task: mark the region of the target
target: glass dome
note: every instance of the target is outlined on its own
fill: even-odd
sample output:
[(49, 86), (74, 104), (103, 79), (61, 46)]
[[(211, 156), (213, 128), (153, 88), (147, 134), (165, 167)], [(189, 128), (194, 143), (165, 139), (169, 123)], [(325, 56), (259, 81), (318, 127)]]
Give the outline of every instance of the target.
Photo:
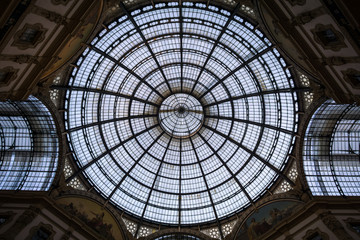
[(157, 4), (128, 12), (122, 4), (124, 15), (104, 28), (93, 40), (79, 58), (69, 80), (65, 103), (66, 112), (65, 117), (69, 143), (78, 167), (76, 174), (82, 174), (102, 197), (116, 206), (139, 219), (167, 225), (192, 225), (220, 220), (246, 208), (264, 194), (279, 177), (289, 181), (284, 174), (283, 170), (294, 143), (294, 135), (297, 130), (297, 98), (294, 88), (293, 78), (284, 60), (272, 44), (257, 27), (237, 14), (238, 8), (232, 13), (220, 8), (199, 3), (184, 2), (181, 6), (176, 2)]

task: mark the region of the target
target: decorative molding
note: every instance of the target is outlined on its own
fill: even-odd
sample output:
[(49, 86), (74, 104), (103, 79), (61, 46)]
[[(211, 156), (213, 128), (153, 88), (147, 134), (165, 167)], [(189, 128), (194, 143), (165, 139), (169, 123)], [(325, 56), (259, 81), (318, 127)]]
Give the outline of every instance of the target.
[(2, 234), (0, 235), (0, 239), (9, 240), (15, 239), (16, 235), (24, 228), (30, 224), (38, 215), (40, 213), (40, 209), (32, 206), (31, 206), (20, 215), (12, 226), (6, 231)]
[[(316, 239), (329, 240), (329, 236), (325, 233), (319, 230), (321, 229), (318, 228), (314, 228), (316, 229), (312, 229), (307, 231), (305, 236), (301, 239), (306, 240), (314, 240)], [(320, 238), (318, 238), (316, 237), (320, 236)]]
[(59, 4), (66, 6), (69, 2), (71, 0), (51, 0), (51, 2), (55, 5), (61, 5)]
[(3, 226), (7, 224), (12, 221), (13, 217), (14, 219), (15, 213), (12, 211), (8, 211), (6, 212), (1, 212), (0, 214), (0, 218), (5, 218), (6, 220), (0, 224), (0, 226)]
[[(18, 2), (16, 7), (12, 12), (11, 14), (6, 21), (1, 27), (0, 34), (0, 41), (2, 41), (6, 38), (4, 38), (8, 32), (12, 31), (11, 30), (16, 24), (27, 9), (29, 6), (31, 2), (31, 0), (23, 0), (21, 1), (16, 1)], [(8, 1), (10, 2), (6, 5), (11, 5), (12, 3), (10, 4), (11, 1)]]
[(157, 232), (150, 235), (149, 235), (147, 239), (152, 240), (159, 238), (162, 236), (173, 235), (191, 235), (196, 237), (200, 239), (207, 240), (214, 240), (214, 239), (200, 231), (194, 229), (184, 228), (180, 229), (176, 228), (167, 228), (169, 229), (164, 229), (160, 230)]
[(41, 223), (36, 226), (35, 226), (30, 229), (28, 237), (27, 236), (26, 240), (39, 239), (45, 239), (44, 236), (38, 236), (40, 230), (41, 231), (49, 235), (45, 237), (48, 240), (53, 240), (54, 238), (55, 232), (50, 224), (45, 224), (41, 222)]
[(2, 76), (0, 79), (0, 85), (1, 87), (8, 86), (10, 82), (17, 78), (17, 74), (19, 70), (9, 66), (0, 69), (0, 72)]
[(35, 6), (33, 6), (31, 10), (33, 13), (43, 17), (49, 20), (49, 21), (54, 22), (58, 24), (63, 24), (63, 25), (67, 23), (66, 21), (66, 17), (63, 16), (55, 12), (51, 11), (49, 11), (41, 7)]
[(360, 57), (339, 57), (336, 56), (332, 57), (326, 58), (322, 60), (323, 63), (329, 65), (339, 66), (351, 63), (360, 63)]
[(284, 240), (294, 240), (294, 239), (291, 235), (287, 235), (289, 236), (286, 236)]
[[(347, 1), (322, 0), (323, 5), (324, 5), (332, 16), (333, 19), (337, 22), (338, 26), (340, 26), (342, 30), (347, 32), (347, 39), (351, 39), (353, 43), (357, 44), (358, 49), (360, 46), (360, 34), (358, 28), (358, 24), (353, 22), (350, 17), (346, 17), (347, 13), (346, 14), (347, 11), (341, 7), (339, 7), (345, 5), (342, 3)], [(352, 6), (357, 7), (358, 3), (352, 2), (355, 4)], [(353, 17), (358, 17), (354, 15)]]
[(356, 70), (352, 68), (350, 69), (345, 70), (347, 71), (342, 71), (344, 80), (347, 82), (354, 88), (360, 89), (360, 71)]
[[(25, 24), (22, 29), (15, 33), (14, 37), (14, 41), (11, 46), (15, 46), (22, 50), (24, 50), (30, 48), (34, 48), (41, 42), (45, 39), (45, 33), (48, 31), (39, 23), (35, 23), (37, 24)], [(32, 33), (28, 33), (32, 31), (34, 31)], [(29, 35), (33, 35), (29, 37), (28, 38)]]
[(322, 15), (326, 14), (326, 10), (322, 7), (318, 7), (318, 8), (305, 12), (302, 13), (298, 15), (291, 20), (291, 24), (294, 26), (295, 25), (300, 25), (305, 24), (310, 22), (314, 19)]
[(338, 51), (342, 48), (343, 48), (347, 47), (345, 43), (344, 42), (344, 38), (342, 34), (334, 28), (334, 26), (330, 24), (326, 25), (321, 24), (317, 24), (314, 29), (310, 30), (313, 34), (314, 40), (319, 44), (325, 49), (329, 49), (334, 51)]
[(65, 232), (62, 236), (60, 240), (69, 240), (71, 238), (72, 234), (72, 232), (70, 231), (66, 231), (68, 232)]
[(306, 2), (306, 0), (287, 0), (292, 6), (301, 5), (301, 6), (305, 4)]
[(40, 57), (29, 55), (9, 55), (1, 54), (0, 56), (0, 60), (3, 61), (10, 61), (15, 62), (21, 64), (27, 63), (31, 63), (38, 64), (40, 59)]
[(337, 236), (339, 240), (351, 240), (353, 239), (346, 231), (343, 226), (336, 218), (331, 212), (323, 212), (319, 214), (319, 216), (322, 222)]
[(360, 239), (360, 228), (357, 230), (355, 230), (353, 224), (357, 224), (355, 225), (359, 227), (360, 225), (360, 219), (348, 218), (343, 221), (347, 224), (346, 225), (350, 231), (351, 231), (358, 235)]

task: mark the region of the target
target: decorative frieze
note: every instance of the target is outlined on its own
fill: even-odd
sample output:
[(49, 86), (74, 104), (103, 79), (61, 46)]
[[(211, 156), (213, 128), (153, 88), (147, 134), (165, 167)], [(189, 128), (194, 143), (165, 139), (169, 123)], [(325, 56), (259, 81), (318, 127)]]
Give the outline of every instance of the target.
[(324, 212), (320, 214), (319, 215), (319, 216), (321, 220), (340, 240), (351, 240), (353, 239), (345, 230), (342, 224), (337, 220), (335, 216), (330, 213), (332, 212)]
[(0, 61), (10, 61), (15, 62), (21, 64), (27, 63), (31, 63), (38, 64), (40, 59), (40, 57), (29, 55), (9, 55), (1, 54), (0, 57)]
[(58, 24), (66, 24), (66, 18), (63, 16), (55, 12), (47, 10), (41, 7), (37, 6), (33, 6), (31, 10), (33, 13), (43, 17), (47, 19), (52, 22), (54, 22)]
[(291, 20), (291, 24), (294, 25), (300, 25), (305, 24), (310, 22), (314, 19), (327, 13), (323, 7), (320, 7), (306, 12), (301, 13)]

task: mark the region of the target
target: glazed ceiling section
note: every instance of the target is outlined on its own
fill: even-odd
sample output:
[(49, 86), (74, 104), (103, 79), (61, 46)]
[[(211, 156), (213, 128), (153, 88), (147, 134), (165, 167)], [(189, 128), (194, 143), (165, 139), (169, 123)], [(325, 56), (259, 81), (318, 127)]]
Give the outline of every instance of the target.
[[(130, 13), (139, 30), (126, 15), (120, 18), (98, 34), (78, 60), (69, 82), (70, 89), (66, 94), (66, 125), (69, 141), (80, 170), (101, 195), (117, 206), (138, 217), (160, 223), (182, 225), (202, 223), (225, 217), (248, 206), (265, 192), (282, 172), (294, 140), (293, 134), (297, 131), (297, 100), (291, 75), (279, 53), (258, 29), (241, 17), (215, 7), (185, 2), (182, 6), (172, 2), (147, 7)], [(176, 92), (189, 94), (200, 102), (204, 110), (204, 122), (200, 130), (189, 138), (175, 138), (161, 128), (158, 118), (158, 111), (165, 98)], [(146, 38), (148, 45), (143, 41), (141, 34)]]

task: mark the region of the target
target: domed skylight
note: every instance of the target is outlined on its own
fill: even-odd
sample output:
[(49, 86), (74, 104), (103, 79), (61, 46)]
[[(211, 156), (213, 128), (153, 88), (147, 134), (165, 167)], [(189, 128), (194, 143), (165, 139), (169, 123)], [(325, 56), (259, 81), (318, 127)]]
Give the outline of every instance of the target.
[(178, 225), (190, 225), (219, 220), (244, 209), (263, 195), (279, 176), (287, 180), (283, 170), (294, 141), (294, 134), (297, 130), (297, 100), (292, 77), (285, 62), (271, 43), (260, 30), (242, 17), (219, 8), (198, 3), (185, 2), (181, 7), (175, 1), (142, 8), (126, 14), (104, 28), (91, 43), (78, 60), (69, 80), (69, 89), (66, 93), (66, 127), (71, 149), (79, 168), (75, 175), (82, 174), (102, 197), (121, 209), (141, 219), (163, 224)]

